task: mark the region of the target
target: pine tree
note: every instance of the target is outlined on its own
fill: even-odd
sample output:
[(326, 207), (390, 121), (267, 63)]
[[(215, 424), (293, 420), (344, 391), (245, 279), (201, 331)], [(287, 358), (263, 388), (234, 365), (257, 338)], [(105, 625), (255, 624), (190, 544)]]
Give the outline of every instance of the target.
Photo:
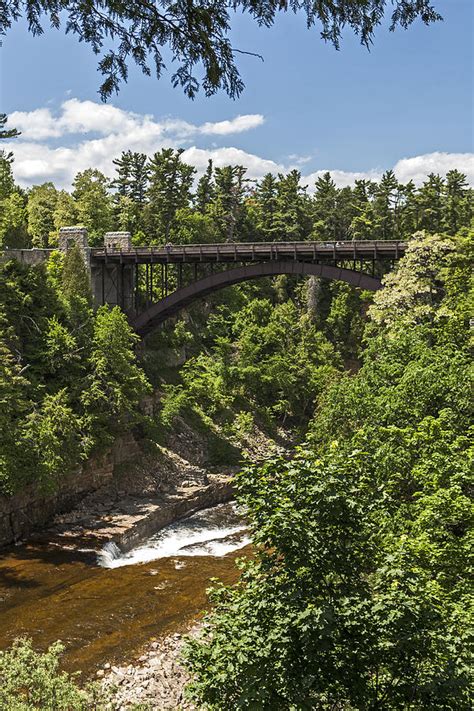
[(277, 210), (275, 215), (276, 233), (276, 238), (280, 241), (295, 241), (307, 239), (311, 231), (311, 220), (309, 216), (310, 201), (306, 193), (306, 189), (300, 185), (301, 174), (297, 170), (293, 170), (286, 175), (279, 174), (277, 186)]
[(111, 185), (115, 188), (119, 196), (128, 196), (141, 207), (145, 202), (149, 171), (147, 163), (148, 161), (146, 154), (128, 150), (122, 152), (121, 156), (113, 161), (116, 167), (117, 177), (113, 180)]
[(468, 184), (465, 175), (457, 170), (451, 170), (446, 175), (446, 181), (444, 187), (443, 226), (443, 230), (454, 236), (461, 226), (468, 226), (471, 218), (472, 204), (472, 191), (468, 190)]
[(260, 238), (264, 241), (272, 241), (277, 238), (278, 228), (276, 217), (278, 207), (277, 198), (277, 178), (272, 174), (268, 172), (257, 185), (254, 193), (254, 197), (256, 206), (256, 228)]
[(123, 151), (120, 157), (112, 161), (116, 168), (117, 177), (113, 180), (111, 184), (116, 190), (118, 196), (128, 196), (130, 192), (131, 172), (131, 157), (132, 153), (129, 149), (128, 151)]
[(150, 179), (147, 193), (148, 201), (146, 208), (146, 225), (151, 234), (151, 241), (155, 243), (168, 241), (177, 210), (188, 206), (190, 202), (195, 169), (181, 160), (182, 149), (175, 150), (171, 148), (167, 148), (155, 153), (150, 162)]
[(402, 203), (400, 208), (399, 223), (399, 232), (396, 237), (403, 239), (408, 239), (418, 230), (419, 214), (419, 207), (417, 199), (417, 191), (412, 179), (406, 184), (401, 186), (402, 196)]
[(137, 152), (132, 152), (130, 160), (130, 196), (134, 202), (142, 209), (145, 203), (149, 177), (149, 173), (148, 158), (146, 154)]
[(0, 247), (25, 248), (29, 246), (27, 231), (27, 220), (26, 199), (23, 194), (16, 190), (0, 203)]
[(148, 159), (146, 154), (129, 151), (122, 151), (121, 156), (113, 161), (116, 167), (117, 177), (110, 183), (116, 190), (114, 197), (114, 220), (118, 229), (130, 232), (134, 234), (143, 229), (144, 225), (143, 209), (146, 201), (146, 192), (148, 183), (149, 171), (147, 163)]
[(86, 267), (83, 253), (78, 245), (74, 243), (67, 251), (64, 258), (62, 276), (63, 295), (67, 301), (71, 302), (81, 300), (91, 306), (92, 300), (91, 288), (89, 276)]
[[(201, 87), (207, 97), (222, 89), (232, 98), (237, 98), (244, 87), (236, 62), (236, 51), (230, 38), (235, 35), (234, 23), (242, 10), (259, 26), (270, 27), (289, 3), (270, 0), (234, 0), (231, 14), (226, 3), (174, 3), (162, 1), (159, 5), (153, 2), (118, 2), (114, 0), (102, 0), (97, 7), (89, 2), (78, 3), (49, 0), (10, 0), (1, 4), (0, 31), (3, 36), (20, 17), (25, 16), (25, 25), (35, 36), (42, 32), (42, 20), (56, 27), (60, 26), (59, 10), (66, 31), (88, 44), (99, 57), (98, 69), (104, 77), (99, 92), (104, 101), (118, 91), (122, 82), (127, 80), (130, 63), (135, 63), (146, 76), (154, 71), (157, 78), (161, 77), (168, 61), (175, 67), (170, 79), (174, 87), (181, 86), (188, 98), (194, 98)], [(292, 9), (302, 14), (307, 27), (319, 26), (322, 38), (338, 48), (344, 30), (349, 28), (360, 37), (362, 45), (370, 46), (376, 29), (386, 17), (392, 29), (399, 27), (406, 28), (419, 18), (427, 25), (441, 19), (430, 0), (398, 0), (394, 3), (384, 0), (319, 0), (315, 3), (292, 3)]]
[(372, 202), (377, 186), (375, 182), (364, 180), (356, 180), (352, 193), (354, 215), (351, 222), (350, 231), (352, 239), (369, 239), (372, 234), (374, 222), (374, 216), (372, 206)]
[(374, 221), (374, 230), (373, 239), (387, 240), (392, 239), (396, 236), (397, 212), (399, 197), (399, 185), (397, 180), (393, 171), (389, 170), (384, 173), (377, 187), (372, 206)]
[(338, 216), (337, 209), (338, 191), (334, 182), (331, 177), (330, 173), (326, 172), (325, 174), (317, 179), (315, 184), (314, 207), (314, 233), (316, 239), (327, 240), (334, 240), (339, 238), (337, 227)]
[(431, 233), (436, 233), (440, 231), (442, 222), (443, 212), (443, 202), (444, 182), (442, 178), (438, 175), (431, 173), (418, 191), (417, 200), (419, 212), (419, 228), (426, 230)]
[(213, 178), (213, 164), (212, 159), (209, 159), (205, 173), (201, 177), (198, 182), (195, 198), (195, 203), (197, 210), (203, 214), (207, 212), (209, 206), (213, 199), (215, 194), (215, 190)]
[(338, 190), (336, 201), (336, 217), (335, 221), (336, 225), (336, 240), (349, 240), (352, 236), (351, 227), (352, 221), (356, 214), (353, 197), (353, 191), (351, 187), (347, 186)]
[(0, 139), (9, 139), (17, 137), (22, 134), (15, 128), (9, 129), (6, 128), (6, 124), (8, 120), (8, 116), (4, 113), (0, 113)]
[(215, 193), (211, 208), (211, 213), (223, 240), (229, 242), (241, 239), (245, 220), (245, 206), (244, 199), (246, 192), (246, 169), (242, 166), (225, 166), (215, 170)]
[(30, 384), (22, 374), (22, 368), (18, 358), (14, 356), (12, 345), (15, 341), (15, 333), (10, 326), (4, 312), (0, 310), (0, 453), (0, 494), (12, 494), (22, 481), (28, 466), (26, 449), (22, 440), (20, 430), (21, 422), (33, 405), (29, 397), (31, 390)]
[(14, 190), (15, 186), (12, 168), (13, 158), (13, 154), (0, 150), (0, 201), (8, 197)]

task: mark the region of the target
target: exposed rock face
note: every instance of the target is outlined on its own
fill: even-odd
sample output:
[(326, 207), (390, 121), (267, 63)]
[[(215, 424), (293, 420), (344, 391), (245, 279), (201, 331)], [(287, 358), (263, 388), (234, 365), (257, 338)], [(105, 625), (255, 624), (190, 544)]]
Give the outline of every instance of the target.
[[(186, 711), (198, 708), (185, 699), (184, 690), (186, 684), (189, 680), (189, 676), (179, 661), (184, 642), (182, 635), (177, 633), (163, 639), (152, 641), (138, 659), (136, 663), (118, 667), (105, 664), (103, 669), (98, 670), (97, 675), (99, 679), (103, 679), (102, 686), (106, 692), (111, 694), (117, 711), (124, 711), (131, 708), (137, 704), (144, 704), (146, 708), (155, 711), (178, 709)], [(196, 625), (187, 634), (195, 635), (200, 630), (200, 626)]]
[(116, 467), (113, 476), (100, 487), (86, 496), (71, 510), (55, 516), (48, 534), (52, 536), (56, 545), (99, 549), (106, 543), (112, 541), (118, 545), (122, 552), (126, 552), (165, 526), (197, 510), (228, 501), (233, 497), (231, 476), (236, 468), (224, 467), (211, 473), (205, 466), (204, 445), (183, 422), (179, 431), (180, 440), (178, 445), (178, 429), (171, 437), (167, 447), (145, 441), (135, 446), (133, 459)]
[(186, 481), (180, 486), (167, 493), (157, 491), (154, 496), (140, 496), (123, 491), (119, 493), (111, 491), (110, 487), (106, 487), (83, 499), (77, 507), (68, 513), (56, 516), (53, 525), (47, 533), (53, 537), (55, 544), (70, 548), (88, 547), (98, 550), (105, 544), (112, 541), (118, 545), (122, 552), (126, 552), (162, 528), (200, 509), (207, 508), (233, 499), (232, 481), (228, 475), (221, 475), (210, 475), (207, 485), (197, 485), (193, 482)]
[(30, 486), (18, 494), (11, 497), (0, 496), (0, 546), (14, 543), (30, 535), (34, 530), (42, 527), (50, 521), (55, 514), (71, 509), (90, 492), (105, 487), (112, 479), (121, 466), (133, 461), (139, 453), (139, 446), (130, 433), (117, 439), (112, 448), (105, 455), (90, 459), (84, 466), (79, 468), (63, 479), (54, 493), (48, 494), (35, 485)]

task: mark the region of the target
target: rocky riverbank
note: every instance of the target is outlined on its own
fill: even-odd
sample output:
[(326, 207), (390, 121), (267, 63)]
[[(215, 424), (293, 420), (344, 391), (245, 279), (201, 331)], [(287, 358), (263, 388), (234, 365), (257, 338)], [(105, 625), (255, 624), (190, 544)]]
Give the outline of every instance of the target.
[(185, 633), (176, 633), (164, 638), (151, 641), (136, 661), (125, 666), (117, 666), (107, 663), (96, 672), (104, 691), (112, 697), (117, 711), (126, 711), (138, 704), (150, 711), (165, 711), (170, 710), (189, 711), (198, 708), (185, 699), (184, 689), (190, 677), (183, 667), (180, 658), (185, 636), (197, 634), (202, 625), (196, 624)]
[(208, 468), (206, 452), (202, 441), (184, 422), (180, 422), (168, 446), (147, 442), (136, 452), (135, 459), (116, 471), (113, 477), (95, 491), (87, 495), (70, 511), (56, 515), (46, 533), (52, 545), (65, 549), (100, 550), (106, 543), (114, 542), (123, 553), (136, 546), (140, 541), (173, 522), (188, 515), (194, 511), (228, 501), (233, 497), (232, 476), (239, 467), (227, 466)]

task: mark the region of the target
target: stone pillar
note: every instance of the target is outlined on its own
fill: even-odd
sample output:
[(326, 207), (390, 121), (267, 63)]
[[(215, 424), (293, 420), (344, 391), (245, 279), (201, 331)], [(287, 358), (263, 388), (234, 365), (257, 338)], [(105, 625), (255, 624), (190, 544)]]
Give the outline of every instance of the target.
[(91, 276), (90, 254), (90, 250), (88, 242), (88, 237), (87, 228), (80, 226), (70, 226), (66, 227), (61, 227), (59, 231), (59, 250), (65, 253), (74, 245), (78, 245), (81, 252), (90, 278)]
[(70, 226), (66, 227), (61, 227), (59, 231), (59, 249), (65, 253), (69, 248), (75, 244), (79, 246), (85, 257), (89, 257), (88, 235), (86, 227), (74, 226)]
[(117, 231), (119, 232), (106, 232), (104, 236), (104, 247), (108, 250), (113, 250), (111, 251), (119, 250), (126, 251), (130, 250), (132, 246), (131, 239), (131, 233), (123, 231), (123, 232)]

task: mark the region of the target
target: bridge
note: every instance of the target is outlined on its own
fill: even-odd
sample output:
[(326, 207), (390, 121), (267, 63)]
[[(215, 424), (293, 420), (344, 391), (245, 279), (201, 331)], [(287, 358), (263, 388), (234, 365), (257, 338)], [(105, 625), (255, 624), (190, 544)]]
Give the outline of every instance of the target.
[[(142, 338), (164, 321), (195, 301), (227, 286), (258, 278), (279, 275), (312, 276), (343, 281), (355, 287), (375, 291), (381, 287), (381, 276), (405, 253), (406, 243), (396, 241), (258, 242), (151, 246), (143, 247), (132, 246), (130, 233), (120, 232), (105, 233), (103, 246), (89, 248), (86, 229), (72, 227), (60, 229), (60, 248), (66, 251), (75, 242), (81, 249), (90, 272), (94, 303), (118, 305), (126, 312), (134, 329)], [(3, 254), (31, 263), (46, 259), (50, 250), (11, 250)]]

